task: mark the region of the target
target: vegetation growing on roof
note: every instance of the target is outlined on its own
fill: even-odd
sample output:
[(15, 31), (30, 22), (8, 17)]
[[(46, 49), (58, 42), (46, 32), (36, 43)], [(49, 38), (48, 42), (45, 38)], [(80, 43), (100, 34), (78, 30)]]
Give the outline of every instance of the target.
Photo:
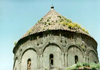
[[(77, 23), (74, 23), (70, 20), (64, 17), (62, 18), (66, 19), (64, 21), (61, 17), (60, 19), (60, 23), (61, 21), (63, 26), (67, 25), (69, 29), (76, 29), (74, 30), (80, 29), (84, 32), (88, 34), (90, 33), (88, 31), (81, 27), (82, 26)], [(60, 17), (60, 16), (59, 15), (59, 17)]]
[(60, 22), (65, 21), (62, 19), (60, 19)]
[(49, 20), (50, 19), (47, 19), (47, 23)]
[(46, 25), (47, 23), (48, 22), (43, 23)]
[(14, 43), (15, 47), (17, 43), (17, 42), (16, 40)]
[(60, 16), (56, 16), (60, 18), (62, 17)]
[(56, 24), (58, 21), (59, 20), (56, 20)]
[[(60, 18), (60, 19), (55, 21), (57, 23), (60, 25), (61, 24), (64, 26), (66, 26), (70, 29), (79, 31), (80, 30), (81, 30), (85, 33), (89, 34), (89, 33), (86, 29), (81, 27), (82, 26), (77, 23), (74, 23), (70, 20), (65, 17), (58, 15), (60, 16), (56, 16)], [(47, 22), (44, 22), (44, 23), (46, 26), (48, 22), (48, 25), (51, 25), (52, 22), (54, 22), (52, 19), (51, 23), (49, 22), (51, 18), (52, 17), (48, 17)], [(39, 22), (38, 20), (38, 23), (42, 22), (43, 18), (41, 18)], [(29, 33), (30, 35), (30, 30)], [(55, 25), (55, 24), (54, 23), (54, 25)]]
[(64, 26), (69, 24), (65, 21), (63, 21), (62, 24)]
[(51, 25), (51, 23), (47, 23), (50, 25)]
[(44, 19), (42, 18), (39, 20), (42, 21)]

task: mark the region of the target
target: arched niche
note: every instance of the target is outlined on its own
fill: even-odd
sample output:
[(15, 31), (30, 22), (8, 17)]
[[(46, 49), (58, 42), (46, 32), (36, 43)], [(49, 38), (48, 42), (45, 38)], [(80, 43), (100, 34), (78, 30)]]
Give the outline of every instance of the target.
[(51, 44), (53, 45), (49, 45), (44, 49), (43, 56), (43, 67), (46, 68), (50, 68), (51, 70), (51, 66), (49, 65), (51, 65), (50, 60), (51, 62), (50, 58), (51, 53), (53, 55), (52, 59), (53, 57), (53, 68), (60, 68), (61, 66), (61, 58), (62, 60), (61, 49), (56, 45)]
[(33, 50), (35, 49), (33, 49), (29, 48), (31, 49), (26, 49), (23, 54), (22, 56), (21, 65), (21, 70), (27, 70), (28, 66), (27, 68), (28, 64), (27, 66), (27, 62), (30, 58), (31, 62), (31, 70), (35, 70), (37, 67), (37, 55), (36, 51)]
[[(74, 46), (70, 46), (68, 49), (68, 66), (72, 66), (72, 65), (76, 63), (74, 62), (83, 62), (83, 56), (82, 52), (78, 47), (73, 45)], [(77, 60), (78, 61), (76, 61), (76, 60)]]
[(46, 48), (50, 45), (55, 45), (57, 47), (63, 52), (63, 50), (60, 44), (56, 43), (45, 43), (47, 44), (43, 45), (42, 52), (43, 53)]
[(92, 50), (90, 50), (88, 54), (89, 58), (89, 63), (98, 63), (98, 59), (97, 54), (94, 54), (96, 53)]

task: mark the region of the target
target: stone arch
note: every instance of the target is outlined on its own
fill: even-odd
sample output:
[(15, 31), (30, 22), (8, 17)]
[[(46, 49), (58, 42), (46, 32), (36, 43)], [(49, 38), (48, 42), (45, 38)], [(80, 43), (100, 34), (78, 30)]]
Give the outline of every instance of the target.
[(43, 67), (46, 68), (50, 68), (50, 54), (52, 54), (54, 58), (53, 59), (54, 68), (57, 68), (61, 67), (62, 63), (61, 65), (62, 61), (62, 57), (61, 52), (62, 54), (61, 48), (59, 48), (59, 46), (55, 44), (48, 44), (43, 50)]
[(42, 52), (43, 53), (46, 48), (50, 45), (54, 45), (59, 48), (60, 48), (61, 51), (63, 51), (62, 47), (58, 44), (54, 43), (51, 43), (47, 44), (47, 45), (43, 47)]
[(95, 50), (91, 48), (87, 48), (86, 52), (86, 56), (88, 56), (90, 51), (92, 51), (96, 54), (94, 55), (97, 55), (97, 51), (96, 53)]
[(66, 47), (66, 51), (68, 54), (68, 50), (72, 47), (73, 47), (73, 46), (78, 48), (82, 53), (83, 57), (84, 55), (84, 51), (80, 48), (82, 47), (80, 47), (76, 44), (70, 44), (66, 46), (69, 46), (67, 47)]
[(79, 57), (78, 58), (78, 62), (84, 62), (83, 56), (84, 56), (82, 51), (81, 48), (75, 45), (70, 45), (72, 46), (69, 46), (67, 50), (68, 56), (68, 66), (72, 66), (71, 65), (75, 64), (75, 56)]
[(27, 60), (30, 59), (31, 59), (31, 69), (35, 70), (37, 67), (37, 54), (36, 50), (32, 48), (30, 48), (26, 49), (22, 54), (21, 61), (21, 70), (27, 70)]
[(31, 50), (35, 51), (37, 54), (37, 51), (33, 48), (26, 48), (28, 49), (24, 50), (21, 56), (21, 60), (23, 56), (26, 51)]
[(89, 63), (93, 62), (98, 63), (98, 57), (96, 52), (92, 49), (89, 50), (88, 48), (86, 55), (88, 56), (88, 61)]

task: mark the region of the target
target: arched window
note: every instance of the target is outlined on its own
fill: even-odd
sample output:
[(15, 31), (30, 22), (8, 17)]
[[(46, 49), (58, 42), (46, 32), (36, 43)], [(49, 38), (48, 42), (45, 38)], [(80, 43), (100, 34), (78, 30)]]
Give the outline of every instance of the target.
[(95, 60), (94, 63), (97, 63)]
[(78, 61), (78, 57), (79, 56), (75, 55), (75, 65)]
[(27, 64), (27, 70), (31, 70), (31, 59), (28, 59)]
[(50, 68), (53, 69), (54, 67), (54, 58), (53, 54), (50, 54), (49, 58), (50, 56)]

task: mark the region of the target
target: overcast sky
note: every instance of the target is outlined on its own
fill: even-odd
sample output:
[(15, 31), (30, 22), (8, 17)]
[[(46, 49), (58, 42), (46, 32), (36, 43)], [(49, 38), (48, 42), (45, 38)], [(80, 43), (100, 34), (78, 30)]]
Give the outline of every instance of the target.
[[(53, 4), (55, 8), (55, 10), (63, 16), (64, 16), (70, 19), (74, 22), (76, 22), (80, 24), (83, 27), (88, 30), (91, 36), (97, 41), (98, 45), (98, 56), (100, 57), (100, 0), (41, 0), (43, 1), (39, 0), (0, 0), (0, 70), (12, 70), (13, 68), (13, 56), (14, 56), (12, 51), (14, 46), (14, 42), (19, 40), (32, 26), (34, 26), (36, 22), (42, 18), (50, 9), (50, 8), (52, 5)], [(98, 59), (100, 60), (100, 58)]]

